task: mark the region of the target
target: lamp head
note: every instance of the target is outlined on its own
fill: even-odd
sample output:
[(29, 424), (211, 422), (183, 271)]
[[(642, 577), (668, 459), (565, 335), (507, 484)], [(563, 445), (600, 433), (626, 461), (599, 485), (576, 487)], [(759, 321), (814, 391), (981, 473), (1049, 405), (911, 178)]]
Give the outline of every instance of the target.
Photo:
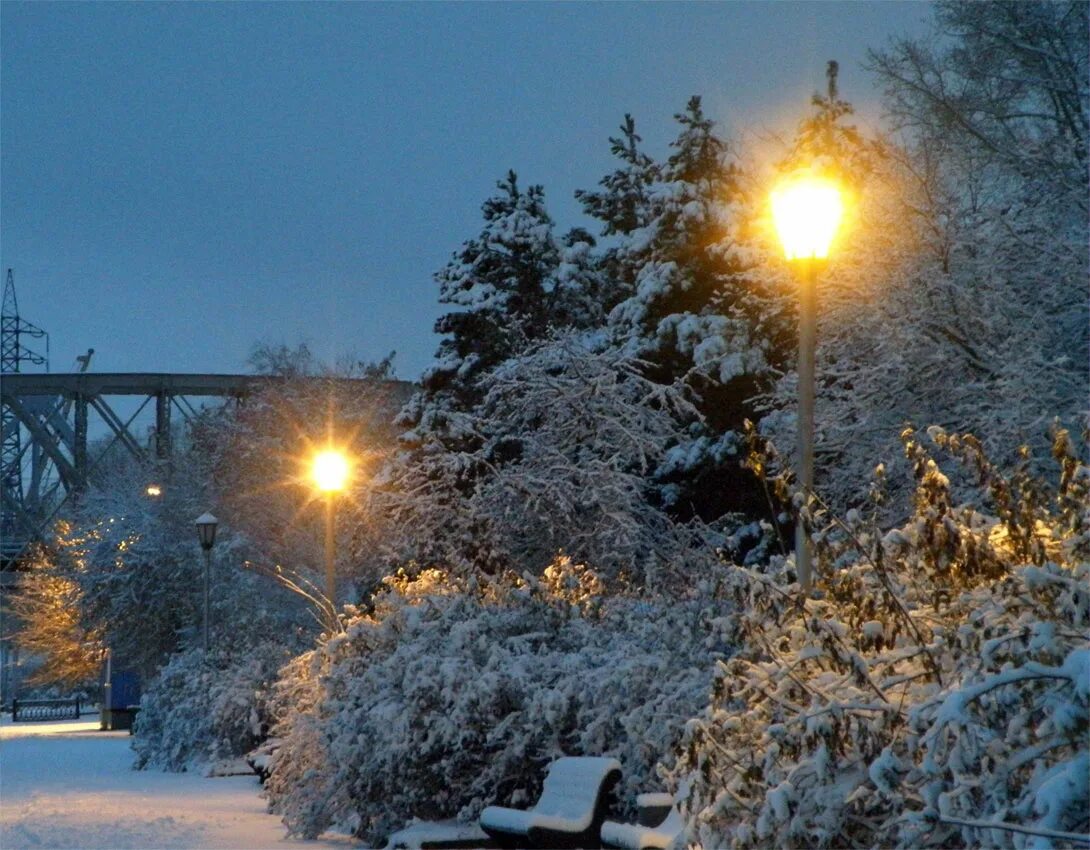
[(774, 189), (771, 196), (772, 210), (777, 231), (787, 260), (806, 259), (825, 259), (828, 255), (830, 246), (843, 213), (843, 203), (840, 190), (835, 181), (807, 174), (787, 178)]
[(336, 450), (328, 449), (320, 452), (314, 457), (311, 468), (311, 473), (314, 483), (319, 490), (325, 492), (334, 492), (344, 490), (350, 474), (350, 464), (348, 458), (342, 453)]
[(195, 522), (201, 547), (206, 551), (210, 550), (214, 545), (218, 523), (218, 519), (208, 512), (206, 513), (199, 516)]

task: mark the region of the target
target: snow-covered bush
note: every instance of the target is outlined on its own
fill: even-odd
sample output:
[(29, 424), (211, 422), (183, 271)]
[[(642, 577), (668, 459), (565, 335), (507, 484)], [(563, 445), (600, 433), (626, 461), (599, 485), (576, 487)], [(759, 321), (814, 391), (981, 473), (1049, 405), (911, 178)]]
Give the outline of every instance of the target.
[(992, 516), (952, 503), (948, 480), (913, 431), (902, 435), (917, 485), (914, 516), (905, 526), (885, 533), (854, 511), (840, 521), (811, 506), (806, 512), (815, 535), (817, 591), (804, 601), (782, 558), (763, 569), (739, 570), (731, 576), (740, 652), (718, 666), (710, 706), (688, 724), (674, 780), (687, 790), (688, 843), (706, 847), (1050, 847), (1088, 829), (1088, 730), (1090, 726), (1090, 553), (1085, 530), (1090, 496), (1090, 469), (1076, 458), (1066, 432), (1054, 432), (1054, 453), (1062, 468), (1059, 487), (1051, 491), (1022, 470), (1007, 478), (988, 464), (974, 438), (931, 430), (931, 441), (973, 465), (992, 500)]
[(217, 760), (241, 756), (252, 749), (266, 737), (269, 728), (268, 689), (278, 670), (290, 657), (288, 650), (277, 642), (225, 648), (213, 648), (207, 655), (198, 648), (173, 655), (143, 694), (135, 724), (133, 747), (137, 755), (135, 766), (140, 769), (150, 767), (181, 772)]
[(295, 835), (315, 836), (333, 824), (374, 840), (413, 817), (472, 817), (490, 803), (527, 805), (539, 794), (544, 765), (561, 754), (609, 754), (623, 762), (625, 781), (620, 796), (626, 802), (656, 784), (655, 765), (674, 748), (683, 722), (707, 697), (712, 661), (727, 655), (725, 607), (708, 584), (680, 599), (601, 595), (600, 576), (561, 557), (540, 581), (506, 578), (484, 585), (457, 580), (436, 571), (393, 577), (368, 612), (354, 612), (342, 633), (286, 668), (278, 686), (286, 712), (274, 732), (285, 740), (273, 762), (268, 788), (271, 804)]

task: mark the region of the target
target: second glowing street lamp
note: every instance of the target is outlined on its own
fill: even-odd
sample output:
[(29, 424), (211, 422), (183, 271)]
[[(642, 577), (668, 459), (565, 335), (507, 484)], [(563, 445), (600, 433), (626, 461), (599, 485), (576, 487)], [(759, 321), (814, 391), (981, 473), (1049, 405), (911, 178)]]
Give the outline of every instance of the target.
[[(843, 211), (840, 189), (832, 181), (807, 174), (788, 178), (772, 192), (772, 210), (775, 223), (786, 257), (800, 272), (798, 384), (798, 479), (804, 497), (808, 497), (813, 489), (813, 453), (816, 326), (816, 276), (819, 263), (826, 259)], [(812, 583), (811, 551), (804, 523), (800, 519), (796, 528), (796, 564), (798, 579), (804, 593), (808, 593)]]
[(325, 593), (331, 607), (335, 608), (336, 579), (335, 574), (335, 506), (334, 501), (336, 494), (345, 488), (350, 474), (350, 465), (346, 456), (338, 451), (326, 450), (317, 454), (312, 462), (311, 473), (314, 484), (326, 497), (325, 536)]

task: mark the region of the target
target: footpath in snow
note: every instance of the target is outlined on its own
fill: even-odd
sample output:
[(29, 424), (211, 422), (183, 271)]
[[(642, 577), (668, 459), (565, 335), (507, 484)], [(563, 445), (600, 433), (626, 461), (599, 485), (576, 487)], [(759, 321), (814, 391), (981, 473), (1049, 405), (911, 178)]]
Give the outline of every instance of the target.
[(10, 723), (10, 714), (0, 728), (0, 849), (67, 848), (74, 850), (163, 850), (167, 848), (271, 850), (346, 850), (362, 846), (350, 838), (328, 835), (315, 842), (287, 839), (277, 816), (267, 814), (256, 776), (206, 778), (196, 774), (132, 770), (133, 757), (127, 732), (100, 732), (98, 718), (46, 723)]

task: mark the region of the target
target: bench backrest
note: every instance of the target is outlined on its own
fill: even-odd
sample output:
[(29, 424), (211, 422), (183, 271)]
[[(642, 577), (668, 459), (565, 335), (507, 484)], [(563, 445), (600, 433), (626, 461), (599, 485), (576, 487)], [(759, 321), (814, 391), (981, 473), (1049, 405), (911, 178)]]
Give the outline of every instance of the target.
[(603, 757), (566, 757), (555, 760), (550, 766), (545, 780), (542, 795), (531, 811), (539, 814), (577, 819), (587, 818), (588, 823), (593, 816), (601, 787), (612, 772), (620, 772), (620, 763), (615, 759)]

